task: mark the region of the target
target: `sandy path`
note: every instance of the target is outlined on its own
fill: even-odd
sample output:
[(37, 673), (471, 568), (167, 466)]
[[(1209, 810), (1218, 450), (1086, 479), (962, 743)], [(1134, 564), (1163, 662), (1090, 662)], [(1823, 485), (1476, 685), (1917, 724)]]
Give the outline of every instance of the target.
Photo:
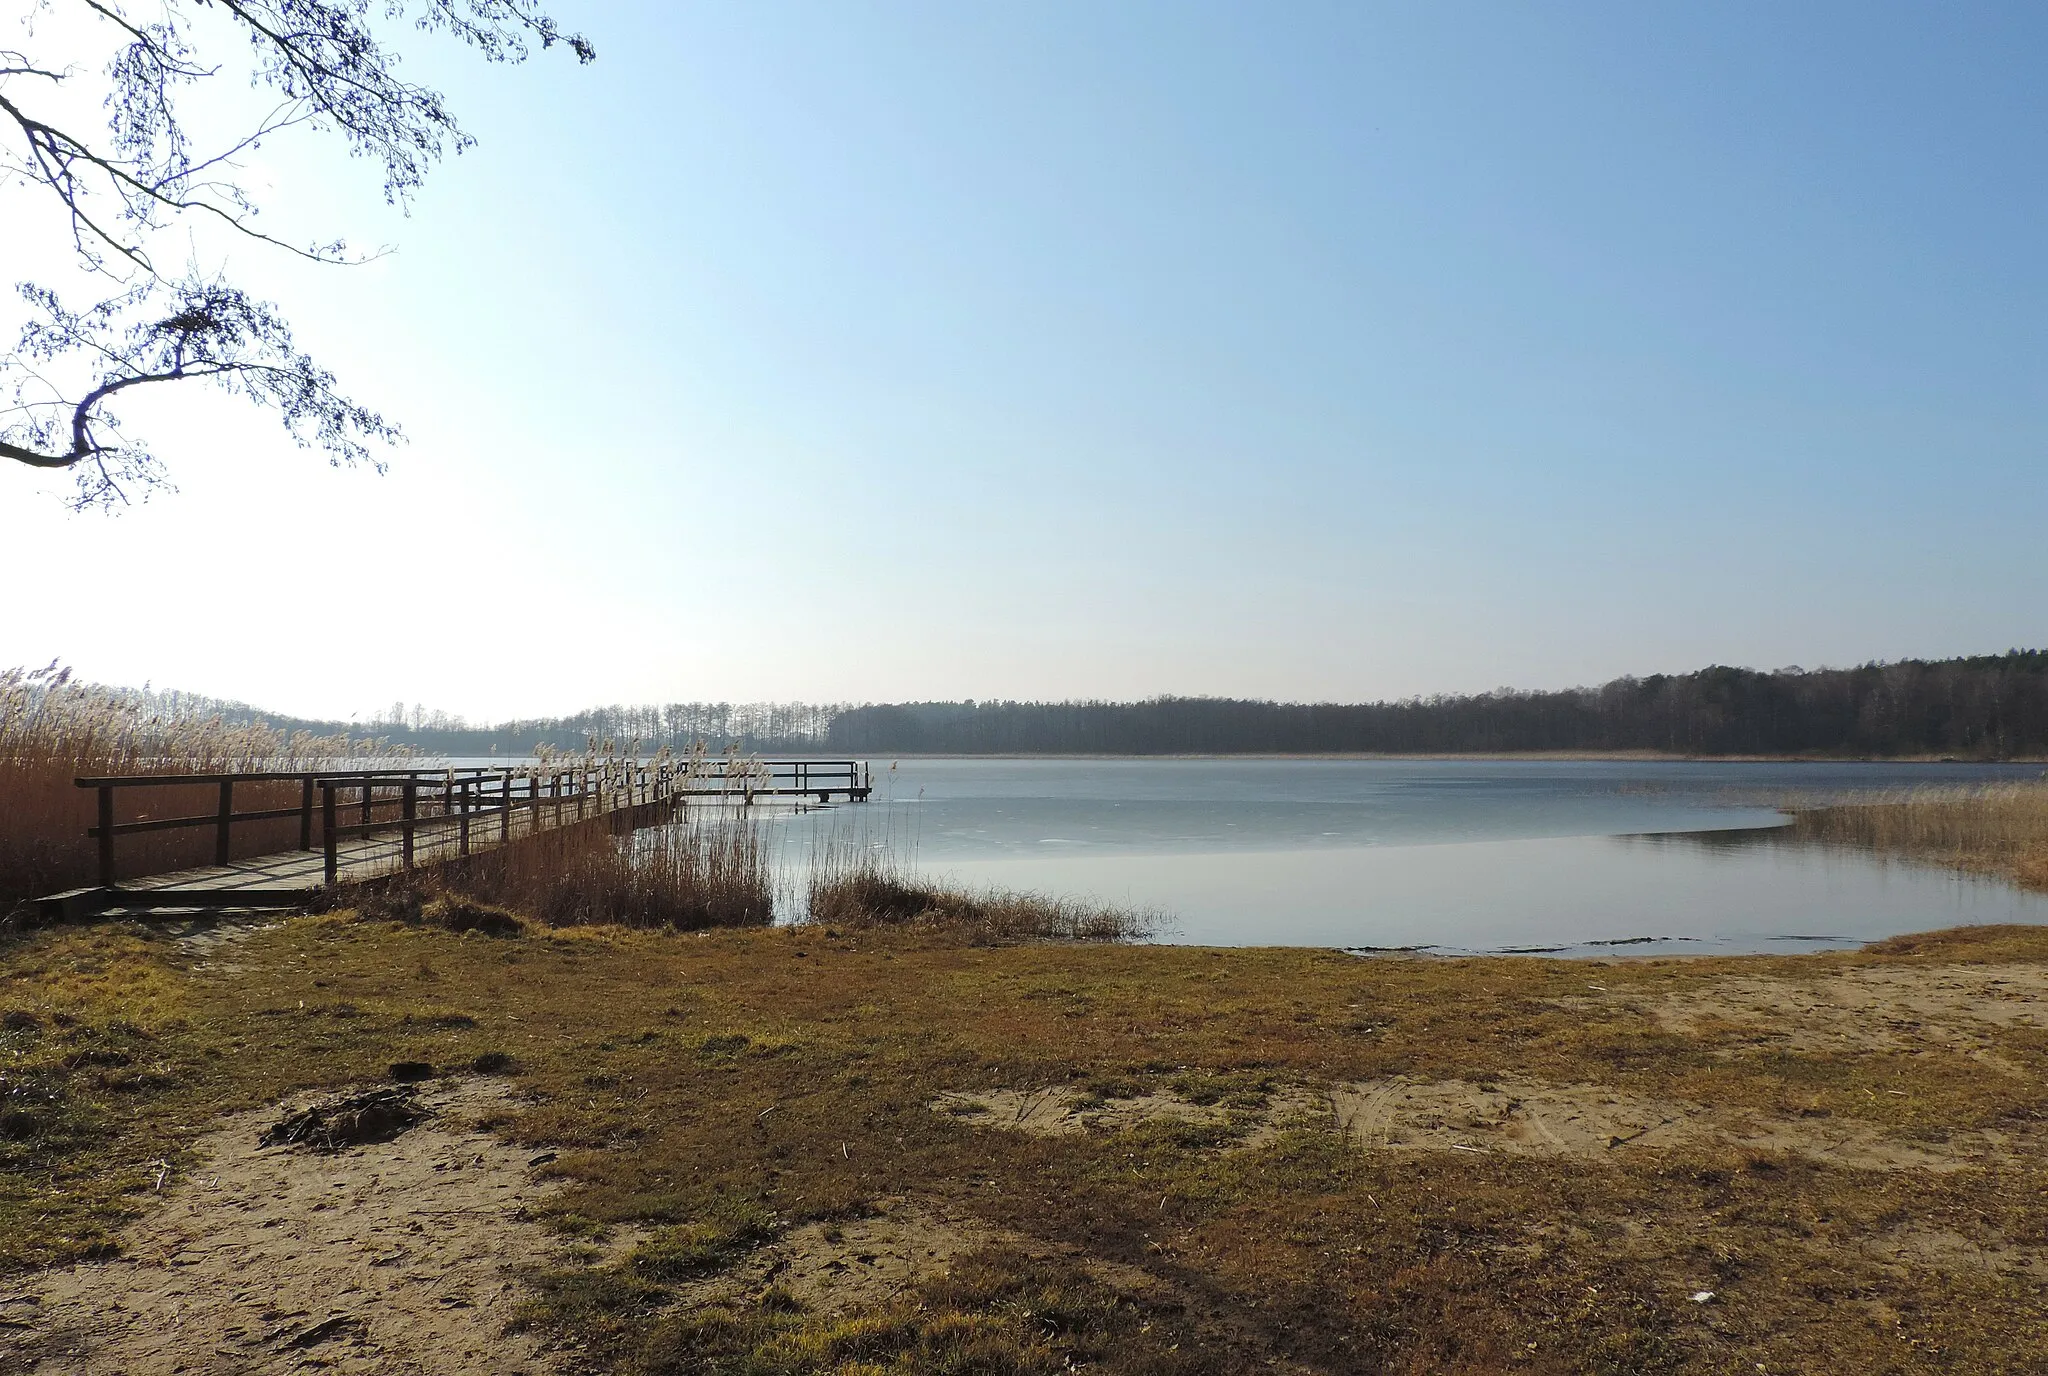
[[(2039, 1150), (2014, 1134), (1987, 1129), (1955, 1131), (1939, 1142), (1908, 1140), (1858, 1119), (1785, 1118), (1749, 1110), (1643, 1097), (1612, 1086), (1512, 1079), (1485, 1083), (1396, 1078), (1334, 1084), (1317, 1094), (1297, 1088), (1275, 1094), (1266, 1111), (1228, 1145), (1238, 1151), (1263, 1145), (1287, 1127), (1332, 1127), (1364, 1150), (1500, 1152), (1511, 1155), (1597, 1159), (1618, 1151), (1636, 1152), (1692, 1145), (1796, 1153), (1814, 1160), (1856, 1169), (1949, 1171), (2008, 1160)], [(1225, 1121), (1224, 1111), (1192, 1105), (1163, 1094), (1117, 1100), (1102, 1108), (1083, 1108), (1071, 1091), (1056, 1087), (1037, 1091), (965, 1091), (942, 1093), (928, 1107), (971, 1126), (1046, 1136), (1126, 1130), (1160, 1118), (1205, 1124)]]
[(1610, 994), (1602, 1001), (1583, 999), (1560, 1001), (1577, 1006), (1634, 1005), (1667, 1030), (1689, 1035), (1716, 1028), (1746, 1030), (1756, 1045), (1802, 1053), (1839, 1054), (1868, 1050), (1917, 1052), (1938, 1049), (1965, 1054), (2004, 1074), (2024, 1074), (1997, 1051), (1995, 1029), (2048, 1027), (2048, 967), (2009, 964), (1932, 967), (1859, 967), (1803, 979), (1729, 975), (1690, 989), (1646, 996)]
[(0, 1331), (0, 1371), (56, 1376), (149, 1376), (312, 1371), (410, 1376), (542, 1376), (555, 1370), (534, 1339), (505, 1332), (519, 1299), (516, 1271), (553, 1262), (558, 1240), (520, 1212), (551, 1188), (531, 1180), (530, 1154), (473, 1125), (476, 1114), (505, 1106), (508, 1091), (500, 1082), (473, 1080), (433, 1085), (420, 1096), (437, 1115), (395, 1139), (330, 1155), (256, 1144), (260, 1132), (281, 1115), (277, 1107), (235, 1117), (201, 1143), (204, 1164), (127, 1231), (121, 1258), (31, 1276), (28, 1293), (0, 1298), (9, 1325)]
[(1845, 1118), (1788, 1118), (1751, 1111), (1646, 1097), (1598, 1084), (1551, 1084), (1516, 1078), (1480, 1084), (1397, 1077), (1385, 1080), (1333, 1085), (1328, 1093), (1337, 1128), (1367, 1150), (1452, 1150), (1585, 1159), (1692, 1145), (1796, 1153), (1810, 1159), (1855, 1169), (1948, 1171), (2011, 1159), (2024, 1149), (2014, 1135), (1988, 1130), (1956, 1131), (1939, 1143), (1903, 1139), (1869, 1123)]

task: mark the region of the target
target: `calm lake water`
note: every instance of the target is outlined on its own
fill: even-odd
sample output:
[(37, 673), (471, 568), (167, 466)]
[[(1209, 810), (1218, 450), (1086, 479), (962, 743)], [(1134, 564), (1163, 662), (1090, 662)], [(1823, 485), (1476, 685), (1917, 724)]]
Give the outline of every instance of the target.
[(1622, 954), (1810, 950), (1968, 922), (2048, 922), (2048, 899), (1993, 882), (1787, 841), (1773, 801), (1791, 796), (1858, 795), (1921, 784), (2041, 778), (2042, 766), (1533, 761), (949, 759), (876, 762), (876, 800), (864, 808), (836, 808), (791, 819), (785, 842), (800, 850), (835, 831), (889, 844), (924, 871), (965, 884), (1083, 896), (1164, 912), (1163, 941), (1203, 944)]

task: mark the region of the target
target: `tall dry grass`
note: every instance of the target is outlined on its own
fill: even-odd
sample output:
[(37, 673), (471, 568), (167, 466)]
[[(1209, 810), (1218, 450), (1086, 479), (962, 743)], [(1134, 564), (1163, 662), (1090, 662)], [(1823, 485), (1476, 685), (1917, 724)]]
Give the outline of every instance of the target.
[(1856, 801), (1822, 800), (1786, 804), (1795, 817), (1789, 832), (1796, 838), (1859, 846), (1879, 853), (1975, 872), (2005, 875), (2031, 887), (2048, 888), (2048, 781), (1964, 786), (1932, 786), (1899, 790)]
[[(229, 723), (217, 716), (158, 711), (140, 694), (73, 681), (69, 671), (53, 665), (40, 669), (0, 669), (0, 915), (23, 900), (93, 883), (97, 874), (96, 842), (85, 834), (96, 818), (96, 796), (73, 783), (77, 776), (174, 774), (321, 768), (339, 760), (402, 754), (377, 741), (283, 733), (263, 723)], [(193, 828), (121, 837), (116, 846), (121, 875), (130, 878), (212, 862), (214, 839), (209, 828)], [(117, 822), (210, 813), (218, 804), (212, 786), (139, 790), (117, 792)], [(254, 855), (296, 844), (298, 824), (290, 819), (235, 827), (234, 854)], [(297, 784), (245, 785), (235, 793), (237, 810), (297, 805)]]
[(695, 807), (663, 825), (615, 835), (611, 816), (542, 832), (441, 868), (434, 881), (440, 887), (554, 925), (613, 924), (693, 930), (716, 927), (768, 925), (774, 918), (774, 888), (762, 823), (751, 809)]
[(826, 835), (814, 850), (804, 884), (805, 921), (843, 928), (928, 927), (982, 942), (1041, 941), (1109, 942), (1141, 940), (1155, 933), (1161, 922), (1157, 914), (1130, 908), (1014, 891), (968, 891), (941, 885), (917, 874), (898, 849), (885, 840), (875, 841), (863, 826)]

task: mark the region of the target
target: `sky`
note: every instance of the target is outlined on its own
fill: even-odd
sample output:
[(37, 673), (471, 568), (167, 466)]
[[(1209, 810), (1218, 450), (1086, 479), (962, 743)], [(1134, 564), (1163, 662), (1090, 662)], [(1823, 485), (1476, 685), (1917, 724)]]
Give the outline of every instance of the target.
[[(2047, 644), (2048, 254), (2048, 10), (2035, 5), (935, 3), (559, 3), (555, 15), (596, 42), (599, 60), (490, 67), (448, 42), (402, 35), (409, 75), (441, 87), (479, 144), (438, 168), (406, 216), (382, 206), (375, 170), (316, 140), (282, 141), (247, 160), (271, 230), (396, 246), (368, 266), (322, 269), (253, 247), (190, 241), (280, 304), (345, 387), (407, 428), (386, 475), (330, 469), (259, 412), (198, 393), (148, 399), (123, 413), (169, 462), (178, 489), (114, 516), (66, 511), (61, 480), (0, 469), (0, 539), (15, 577), (0, 611), (0, 664), (64, 660), (90, 679), (204, 691), (294, 713), (366, 717), (400, 699), (488, 720), (631, 701), (1134, 697), (1173, 693), (1338, 701), (1581, 683), (1716, 663), (1819, 666)], [(48, 219), (4, 214), (0, 278), (62, 272)]]

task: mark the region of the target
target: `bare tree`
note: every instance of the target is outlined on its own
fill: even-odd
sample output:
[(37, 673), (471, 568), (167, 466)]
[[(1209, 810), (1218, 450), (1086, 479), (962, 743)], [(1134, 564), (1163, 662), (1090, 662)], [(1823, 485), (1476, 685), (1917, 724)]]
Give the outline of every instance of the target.
[[(25, 282), (17, 285), (30, 316), (13, 351), (0, 359), (14, 405), (0, 414), (0, 456), (34, 468), (74, 471), (76, 508), (112, 505), (166, 482), (164, 467), (146, 442), (125, 436), (112, 405), (137, 387), (203, 380), (275, 412), (301, 447), (318, 447), (335, 465), (381, 464), (369, 446), (399, 440), (399, 427), (338, 391), (332, 374), (298, 346), (277, 307), (198, 267), (166, 268), (156, 254), (166, 230), (216, 227), (242, 239), (329, 265), (362, 261), (342, 240), (296, 245), (256, 227), (257, 204), (240, 179), (238, 159), (285, 130), (303, 127), (342, 139), (351, 154), (380, 163), (385, 200), (403, 210), (439, 158), (473, 144), (437, 91), (399, 78), (392, 33), (450, 34), (490, 62), (523, 62), (532, 47), (563, 47), (587, 64), (595, 49), (524, 0), (31, 0), (16, 50), (0, 36), (0, 173), (20, 197), (43, 195), (69, 233), (70, 251), (86, 273), (108, 285), (90, 306), (70, 307), (56, 288)], [(219, 146), (197, 147), (179, 102), (204, 83), (230, 79), (214, 49), (240, 49), (252, 84), (275, 103)], [(80, 32), (99, 32), (112, 54), (95, 76), (47, 49)], [(58, 113), (81, 82), (104, 94), (105, 130), (85, 129)], [(29, 217), (12, 213), (17, 233)]]

